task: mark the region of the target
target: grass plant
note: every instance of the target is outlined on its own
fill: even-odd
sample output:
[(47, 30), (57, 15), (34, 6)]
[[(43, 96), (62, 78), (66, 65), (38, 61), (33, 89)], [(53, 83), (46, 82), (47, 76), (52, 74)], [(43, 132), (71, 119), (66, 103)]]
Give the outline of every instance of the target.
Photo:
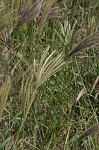
[(62, 150), (82, 150), (80, 149), (89, 150), (99, 150), (99, 20), (99, 4), (98, 0), (73, 0), (69, 1), (61, 0), (32, 0), (28, 1), (18, 0), (3, 0), (0, 3), (0, 150), (4, 149), (7, 150)]

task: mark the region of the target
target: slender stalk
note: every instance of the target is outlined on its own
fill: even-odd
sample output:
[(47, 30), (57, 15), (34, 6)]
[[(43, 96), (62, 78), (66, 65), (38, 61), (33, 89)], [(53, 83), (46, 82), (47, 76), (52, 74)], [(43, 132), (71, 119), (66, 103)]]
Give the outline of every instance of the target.
[(32, 104), (35, 99), (36, 93), (37, 93), (37, 89), (36, 88), (32, 95), (32, 97), (26, 110), (25, 115), (23, 119), (20, 127), (19, 130), (18, 134), (17, 134), (14, 147), (15, 147), (15, 146), (17, 143), (19, 139), (20, 134), (26, 121), (27, 117), (28, 114)]

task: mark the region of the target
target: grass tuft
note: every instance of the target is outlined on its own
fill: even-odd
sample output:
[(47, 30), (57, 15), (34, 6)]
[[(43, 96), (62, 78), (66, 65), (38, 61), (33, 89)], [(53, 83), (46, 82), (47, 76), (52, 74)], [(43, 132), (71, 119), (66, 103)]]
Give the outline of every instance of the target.
[(73, 0), (69, 1), (59, 0), (16, 0), (12, 1), (3, 0), (0, 3), (0, 149), (10, 150), (15, 149), (23, 150), (27, 149), (40, 150), (71, 150), (69, 149), (78, 150), (82, 149), (87, 150), (99, 150), (99, 142), (98, 138), (99, 132), (99, 57), (99, 23), (98, 19), (99, 17), (98, 8), (99, 4), (98, 0), (88, 1), (90, 0)]

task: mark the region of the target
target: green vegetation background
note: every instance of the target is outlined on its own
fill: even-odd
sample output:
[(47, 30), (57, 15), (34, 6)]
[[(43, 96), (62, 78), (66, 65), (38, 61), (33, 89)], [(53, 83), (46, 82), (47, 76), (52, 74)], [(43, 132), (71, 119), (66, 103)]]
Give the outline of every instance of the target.
[[(9, 149), (45, 150), (99, 150), (99, 136), (98, 132), (93, 135), (83, 139), (79, 143), (78, 137), (92, 125), (98, 123), (99, 119), (99, 43), (85, 49), (67, 60), (65, 64), (61, 68), (57, 68), (57, 71), (52, 76), (52, 71), (47, 78), (47, 71), (41, 79), (45, 81), (40, 85), (40, 80), (38, 83), (38, 71), (40, 59), (44, 57), (49, 58), (50, 62), (54, 59), (56, 59), (52, 62), (58, 63), (59, 59), (56, 58), (61, 54), (67, 55), (75, 46), (85, 38), (91, 35), (95, 32), (99, 32), (99, 0), (73, 0), (53, 1), (53, 4), (48, 6), (49, 1), (42, 1), (45, 3), (40, 4), (41, 1), (29, 0), (24, 1), (20, 0), (3, 0), (0, 3), (0, 66), (0, 96), (1, 112), (2, 115), (0, 123), (0, 150), (2, 149), (11, 150)], [(35, 8), (28, 13), (30, 7), (35, 4)], [(44, 10), (48, 11), (48, 16), (44, 15)], [(48, 57), (55, 51), (51, 59)], [(58, 65), (63, 62), (60, 55), (60, 61)], [(39, 86), (35, 86), (37, 82)], [(99, 124), (97, 129), (99, 132)], [(46, 77), (46, 83), (44, 77)], [(21, 15), (24, 14), (25, 17)]]

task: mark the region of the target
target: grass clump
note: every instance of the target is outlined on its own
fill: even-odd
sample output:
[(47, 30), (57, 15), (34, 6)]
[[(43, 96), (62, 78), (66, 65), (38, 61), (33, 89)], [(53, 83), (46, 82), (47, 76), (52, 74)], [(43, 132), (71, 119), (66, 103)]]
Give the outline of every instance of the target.
[(80, 149), (98, 149), (99, 142), (98, 138), (99, 134), (99, 70), (99, 54), (98, 49), (99, 49), (98, 12), (98, 1), (71, 1), (71, 2), (59, 0), (48, 1), (42, 0), (20, 1), (11, 1), (7, 2), (2, 0), (0, 6), (4, 6), (0, 10), (1, 15), (0, 22), (1, 22), (0, 27), (0, 72), (0, 149), (20, 149), (59, 150), (64, 149), (68, 150), (71, 149), (75, 150)]

